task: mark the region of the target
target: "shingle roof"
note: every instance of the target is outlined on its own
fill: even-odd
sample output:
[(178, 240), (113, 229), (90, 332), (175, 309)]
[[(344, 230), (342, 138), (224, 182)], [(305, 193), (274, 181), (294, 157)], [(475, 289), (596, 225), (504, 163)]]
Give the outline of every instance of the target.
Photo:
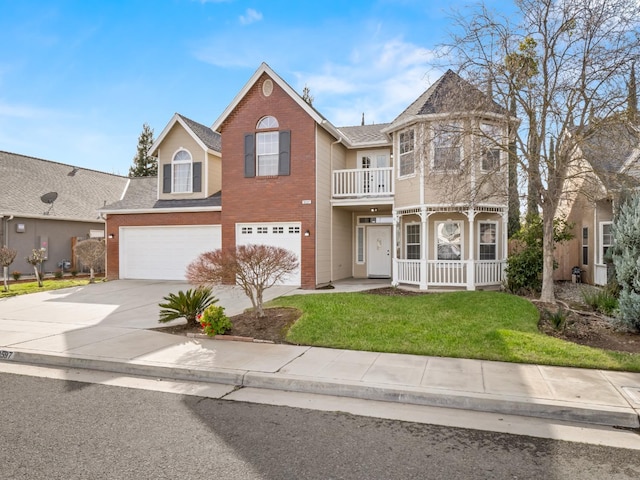
[(204, 199), (157, 200), (157, 177), (137, 177), (131, 179), (123, 198), (116, 202), (106, 205), (103, 210), (108, 212), (117, 211), (146, 210), (145, 211), (156, 209), (159, 210), (165, 209), (209, 207), (217, 207), (221, 206), (221, 191)]
[(369, 144), (373, 145), (380, 144), (390, 144), (390, 138), (381, 130), (391, 125), (387, 123), (379, 124), (356, 126), (339, 127), (338, 129), (347, 139), (352, 145), (360, 145)]
[(198, 138), (209, 148), (217, 152), (221, 152), (221, 135), (210, 128), (186, 117), (178, 113), (177, 115), (183, 120)]
[[(0, 215), (33, 216), (47, 215), (52, 218), (60, 218), (94, 222), (99, 219), (98, 209), (119, 199), (124, 190), (129, 178), (8, 152), (0, 151)], [(57, 197), (51, 205), (43, 202), (40, 197), (50, 192), (57, 192)]]
[(461, 113), (472, 112), (495, 113), (508, 116), (508, 111), (471, 84), (449, 69), (445, 74), (441, 77), (399, 115), (391, 124), (397, 124), (408, 118), (423, 115), (449, 113)]
[(623, 172), (623, 168), (629, 159), (640, 147), (640, 131), (623, 121), (612, 120), (603, 122), (593, 129), (588, 130), (581, 147), (583, 156), (589, 163), (607, 188), (617, 188), (628, 187), (637, 185), (638, 181)]

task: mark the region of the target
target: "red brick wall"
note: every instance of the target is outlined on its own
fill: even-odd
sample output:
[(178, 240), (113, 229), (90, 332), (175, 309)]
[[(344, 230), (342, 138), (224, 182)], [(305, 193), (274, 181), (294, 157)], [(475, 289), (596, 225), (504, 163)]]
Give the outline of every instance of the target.
[[(119, 227), (124, 226), (152, 226), (175, 225), (217, 225), (221, 224), (221, 212), (182, 212), (160, 213), (130, 214), (108, 214), (106, 222), (107, 250), (107, 263), (106, 267), (107, 278), (112, 279), (119, 279)], [(112, 233), (115, 238), (108, 238)]]
[[(273, 93), (266, 98), (262, 92), (262, 82), (269, 77), (265, 74), (257, 82), (226, 119), (220, 129), (223, 138), (222, 149), (223, 166), (222, 171), (223, 208), (222, 213), (222, 248), (233, 248), (235, 244), (235, 224), (246, 222), (301, 222), (301, 283), (303, 288), (316, 288), (315, 263), (315, 193), (316, 189), (315, 176), (315, 121), (288, 95), (274, 82)], [(257, 122), (266, 114), (275, 117), (280, 124), (278, 130), (291, 130), (291, 164), (289, 176), (244, 178), (244, 134), (255, 133)], [(306, 229), (312, 233), (309, 237), (302, 236)], [(311, 200), (311, 204), (302, 204), (302, 200)]]

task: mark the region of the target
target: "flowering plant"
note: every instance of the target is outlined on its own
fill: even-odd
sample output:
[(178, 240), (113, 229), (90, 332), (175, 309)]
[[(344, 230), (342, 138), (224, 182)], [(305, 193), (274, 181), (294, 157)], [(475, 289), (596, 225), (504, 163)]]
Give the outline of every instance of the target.
[(200, 323), (205, 333), (209, 336), (213, 336), (219, 334), (223, 334), (232, 328), (232, 324), (228, 317), (224, 313), (224, 308), (219, 306), (211, 305), (205, 309), (202, 313), (197, 316), (197, 319)]

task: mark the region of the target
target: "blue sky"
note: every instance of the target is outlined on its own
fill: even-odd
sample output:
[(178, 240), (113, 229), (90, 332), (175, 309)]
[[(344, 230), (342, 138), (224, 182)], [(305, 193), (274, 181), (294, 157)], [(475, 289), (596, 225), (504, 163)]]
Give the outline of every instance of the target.
[(158, 136), (176, 111), (208, 126), (214, 122), (264, 60), (299, 93), (307, 84), (314, 99), (314, 106), (336, 126), (359, 125), (363, 111), (367, 123), (389, 122), (443, 73), (434, 67), (433, 49), (448, 38), (450, 8), (463, 8), (464, 1), (437, 2), (424, 0), (338, 1), (141, 0), (67, 1), (0, 0), (0, 150), (8, 151), (117, 174), (127, 175), (143, 123), (148, 123)]

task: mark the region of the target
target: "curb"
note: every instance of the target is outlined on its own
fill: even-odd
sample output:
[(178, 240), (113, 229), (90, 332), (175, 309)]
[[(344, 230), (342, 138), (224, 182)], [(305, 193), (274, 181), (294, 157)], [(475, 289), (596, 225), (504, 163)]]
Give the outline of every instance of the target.
[(0, 360), (7, 362), (94, 370), (158, 378), (215, 383), (238, 386), (344, 397), (400, 403), (487, 412), (509, 415), (515, 415), (589, 424), (636, 429), (640, 427), (638, 413), (632, 408), (602, 406), (597, 408), (566, 402), (472, 393), (432, 388), (397, 387), (383, 384), (367, 384), (355, 381), (346, 381), (289, 375), (278, 373), (257, 372), (242, 370), (214, 368), (187, 368), (132, 361), (117, 361), (100, 358), (66, 356), (15, 351)]

